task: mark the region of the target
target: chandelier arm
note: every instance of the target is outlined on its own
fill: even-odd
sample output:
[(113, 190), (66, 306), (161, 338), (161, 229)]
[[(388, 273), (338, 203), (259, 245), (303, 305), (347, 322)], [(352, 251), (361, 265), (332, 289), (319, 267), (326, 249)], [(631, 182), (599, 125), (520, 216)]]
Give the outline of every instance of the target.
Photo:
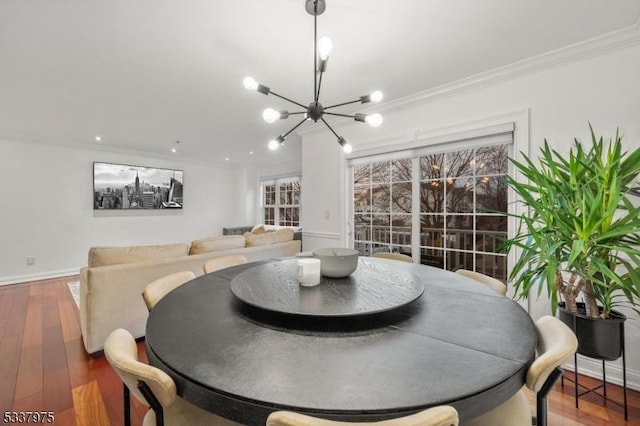
[(291, 112), (287, 113), (290, 115), (305, 114), (309, 111), (306, 110), (305, 111), (301, 111)]
[(285, 138), (287, 137), (287, 136), (302, 124), (308, 119), (306, 117), (302, 120), (286, 133), (281, 136)]
[(337, 138), (341, 138), (340, 137), (334, 130), (326, 121), (324, 118), (321, 118), (322, 122), (326, 125)]
[(316, 103), (318, 100), (318, 94), (319, 90), (317, 86), (317, 82), (318, 78), (317, 73), (317, 65), (318, 67), (317, 58), (317, 1), (315, 5), (315, 10), (316, 14), (314, 14), (314, 58), (313, 62), (314, 84), (314, 99)]
[(322, 79), (324, 72), (321, 71), (320, 74), (319, 81), (315, 98), (315, 101), (318, 102), (320, 96), (320, 92), (321, 88)]
[(346, 105), (357, 103), (361, 103), (361, 100), (359, 99), (356, 100), (347, 102), (345, 102), (329, 106), (324, 107), (325, 110), (328, 109)]
[(324, 114), (329, 115), (343, 117), (351, 118), (355, 118), (355, 115), (342, 114), (338, 113), (326, 112), (325, 110)]
[(298, 102), (297, 102), (278, 94), (270, 90), (269, 89), (269, 93), (275, 96), (285, 100), (289, 102), (299, 106), (306, 109), (308, 107)]

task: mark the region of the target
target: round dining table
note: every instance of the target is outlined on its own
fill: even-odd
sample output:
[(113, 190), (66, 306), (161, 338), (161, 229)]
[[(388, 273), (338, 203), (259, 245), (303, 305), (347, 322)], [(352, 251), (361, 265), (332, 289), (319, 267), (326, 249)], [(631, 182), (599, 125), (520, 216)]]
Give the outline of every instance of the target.
[(478, 416), (507, 400), (523, 386), (528, 368), (535, 356), (537, 337), (535, 326), (528, 314), (518, 303), (473, 280), (448, 271), (428, 266), (386, 259), (360, 257), (356, 271), (346, 278), (323, 278), (316, 287), (303, 287), (298, 284), (297, 258), (275, 259), (236, 266), (198, 277), (167, 294), (150, 312), (146, 329), (146, 346), (149, 362), (169, 374), (176, 383), (178, 395), (197, 406), (242, 424), (263, 425), (271, 411), (288, 410), (329, 419), (349, 421), (375, 421), (404, 416), (433, 406), (453, 405), (463, 421)]

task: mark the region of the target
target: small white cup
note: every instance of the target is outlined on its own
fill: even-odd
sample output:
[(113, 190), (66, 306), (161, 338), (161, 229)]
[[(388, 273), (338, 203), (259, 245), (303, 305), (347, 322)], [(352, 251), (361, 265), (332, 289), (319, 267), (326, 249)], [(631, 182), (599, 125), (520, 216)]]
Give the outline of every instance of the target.
[(298, 280), (300, 285), (305, 286), (314, 286), (320, 284), (320, 279), (321, 263), (320, 259), (310, 258), (304, 258), (298, 260)]

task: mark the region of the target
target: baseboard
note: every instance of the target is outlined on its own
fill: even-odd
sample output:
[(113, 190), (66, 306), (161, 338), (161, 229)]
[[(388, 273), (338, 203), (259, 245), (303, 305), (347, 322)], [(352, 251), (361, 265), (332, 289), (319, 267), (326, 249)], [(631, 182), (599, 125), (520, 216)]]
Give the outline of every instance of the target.
[[(601, 380), (602, 378), (602, 361), (578, 355), (578, 373)], [(607, 382), (622, 386), (623, 382), (622, 366), (620, 364), (621, 360), (614, 362), (606, 362), (606, 372)], [(627, 388), (640, 391), (640, 372), (627, 368), (626, 372)], [(563, 366), (564, 369), (572, 372), (575, 370), (573, 360)]]
[(77, 275), (79, 274), (80, 268), (69, 268), (71, 269), (52, 271), (48, 271), (30, 274), (15, 276), (4, 277), (0, 277), (0, 286), (15, 284), (26, 282), (43, 280), (68, 276)]

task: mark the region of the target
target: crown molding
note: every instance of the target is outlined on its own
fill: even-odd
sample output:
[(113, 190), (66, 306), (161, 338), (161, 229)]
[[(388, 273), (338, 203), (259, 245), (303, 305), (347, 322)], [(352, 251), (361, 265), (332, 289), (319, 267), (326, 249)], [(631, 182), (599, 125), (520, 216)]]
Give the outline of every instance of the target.
[[(394, 100), (380, 103), (375, 109), (380, 112), (393, 112), (407, 108), (417, 103), (431, 102), (440, 99), (465, 93), (474, 90), (562, 66), (621, 49), (640, 44), (640, 16), (633, 25), (599, 36), (557, 49), (462, 79), (441, 85)], [(338, 118), (330, 121), (331, 125), (338, 128), (353, 120)], [(319, 128), (310, 128), (297, 133), (301, 135), (307, 135), (319, 132)]]
[(378, 109), (387, 112), (399, 110), (418, 102), (427, 102), (463, 93), (517, 78), (562, 66), (621, 49), (640, 44), (640, 17), (634, 25), (538, 55), (443, 85), (439, 86), (382, 104)]

